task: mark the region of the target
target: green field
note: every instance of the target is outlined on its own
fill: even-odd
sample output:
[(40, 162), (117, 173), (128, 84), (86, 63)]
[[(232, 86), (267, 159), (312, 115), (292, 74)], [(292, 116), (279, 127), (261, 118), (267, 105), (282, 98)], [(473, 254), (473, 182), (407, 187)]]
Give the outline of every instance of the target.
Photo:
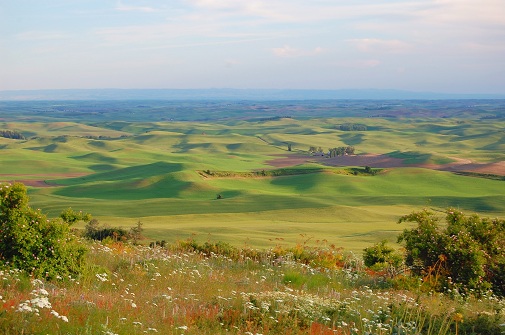
[[(192, 114), (190, 102), (179, 103), (184, 112), (175, 113), (177, 104), (162, 108), (158, 105), (139, 110), (137, 102), (110, 103), (99, 112), (62, 113), (61, 104), (45, 102), (37, 109), (37, 103), (2, 103), (0, 111), (0, 130), (14, 130), (23, 134), (24, 140), (0, 138), (0, 181), (24, 181), (30, 186), (31, 204), (54, 216), (67, 207), (89, 212), (101, 222), (112, 226), (131, 227), (139, 220), (144, 223), (145, 235), (151, 239), (173, 241), (193, 237), (198, 240), (226, 241), (236, 245), (269, 246), (307, 241), (325, 240), (355, 251), (383, 239), (393, 240), (404, 227), (396, 223), (399, 216), (427, 206), (440, 210), (451, 206), (488, 216), (505, 217), (505, 184), (503, 180), (460, 175), (418, 166), (424, 164), (448, 164), (462, 159), (482, 164), (505, 161), (505, 120), (500, 100), (472, 112), (458, 104), (436, 105), (403, 104), (401, 108), (388, 110), (388, 117), (375, 116), (376, 111), (364, 108), (363, 102), (330, 108), (327, 101), (284, 105), (272, 103), (268, 112), (256, 110), (247, 104), (229, 106), (223, 103), (204, 108), (201, 103), (194, 103)], [(354, 146), (357, 154), (380, 154), (403, 161), (404, 166), (378, 169), (376, 174), (356, 173), (345, 167), (328, 166), (324, 158), (316, 159), (307, 152), (311, 146), (327, 149), (342, 146)], [(296, 157), (289, 171), (273, 177), (271, 171), (279, 170), (271, 161), (283, 157)], [(347, 123), (366, 124), (367, 131), (341, 131), (338, 126)], [(81, 105), (73, 101), (72, 108), (77, 109)], [(201, 171), (212, 171), (215, 175), (206, 175)], [(355, 171), (361, 171), (364, 166), (356, 166)], [(264, 176), (253, 172), (267, 171)]]

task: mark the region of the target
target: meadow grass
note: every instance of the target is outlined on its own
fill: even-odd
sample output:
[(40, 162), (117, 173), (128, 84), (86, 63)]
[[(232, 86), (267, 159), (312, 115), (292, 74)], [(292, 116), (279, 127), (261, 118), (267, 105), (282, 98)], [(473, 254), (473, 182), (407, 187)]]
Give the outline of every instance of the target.
[[(358, 259), (332, 247), (313, 248), (302, 245), (294, 247), (262, 250), (247, 248), (235, 249), (223, 244), (198, 245), (191, 241), (172, 245), (166, 248), (138, 246), (108, 240), (103, 243), (87, 242), (89, 266), (83, 275), (73, 278), (64, 278), (51, 282), (31, 278), (14, 269), (4, 268), (0, 270), (1, 284), (0, 295), (1, 307), (0, 330), (5, 335), (32, 334), (76, 334), (80, 335), (101, 334), (282, 334), (374, 334), (437, 335), (452, 334), (459, 325), (459, 334), (482, 333), (497, 335), (503, 330), (499, 326), (504, 320), (504, 301), (492, 296), (476, 298), (459, 296), (456, 291), (452, 297), (423, 291), (423, 284), (414, 280), (408, 290), (400, 289), (407, 278), (401, 277), (388, 279), (380, 274), (367, 273)], [(327, 267), (314, 267), (297, 257), (307, 253), (332, 260)]]

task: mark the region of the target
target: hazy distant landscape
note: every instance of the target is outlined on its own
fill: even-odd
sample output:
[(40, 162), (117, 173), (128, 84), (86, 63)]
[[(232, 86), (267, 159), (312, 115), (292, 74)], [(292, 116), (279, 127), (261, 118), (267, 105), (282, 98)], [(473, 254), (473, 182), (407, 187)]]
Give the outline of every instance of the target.
[[(22, 139), (0, 138), (2, 157), (0, 181), (22, 181), (29, 186), (32, 205), (55, 214), (68, 207), (92, 213), (98, 220), (109, 225), (127, 227), (140, 220), (144, 223), (145, 235), (154, 240), (176, 241), (192, 236), (198, 240), (226, 241), (236, 245), (273, 246), (281, 238), (287, 243), (296, 243), (303, 234), (318, 240), (325, 239), (351, 250), (359, 251), (367, 244), (385, 239), (393, 240), (402, 227), (395, 223), (398, 217), (412, 210), (428, 206), (441, 211), (448, 207), (500, 217), (504, 217), (505, 135), (505, 100), (289, 100), (285, 101), (199, 100), (143, 100), (1, 101), (0, 129), (22, 134)], [(350, 146), (356, 150), (352, 155), (328, 157), (329, 149)], [(366, 166), (373, 169), (373, 174), (363, 172)], [(356, 131), (348, 126), (360, 125)]]

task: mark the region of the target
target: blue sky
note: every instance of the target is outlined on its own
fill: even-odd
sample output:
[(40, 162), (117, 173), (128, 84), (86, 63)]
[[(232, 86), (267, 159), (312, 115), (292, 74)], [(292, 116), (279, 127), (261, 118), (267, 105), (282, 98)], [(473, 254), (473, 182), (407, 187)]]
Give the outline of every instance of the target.
[(330, 0), (174, 0), (170, 1), (98, 0), (0, 0), (0, 90), (83, 88), (275, 88), (308, 89), (380, 88), (453, 93), (505, 93), (505, 0), (424, 0), (410, 1), (388, 0), (358, 0), (352, 1)]

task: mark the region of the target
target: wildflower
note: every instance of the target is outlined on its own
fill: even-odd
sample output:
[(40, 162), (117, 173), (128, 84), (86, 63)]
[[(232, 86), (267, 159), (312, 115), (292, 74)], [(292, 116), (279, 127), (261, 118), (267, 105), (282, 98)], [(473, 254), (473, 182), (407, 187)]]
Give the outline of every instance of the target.
[(21, 303), (18, 307), (17, 312), (32, 312), (33, 310), (29, 305), (29, 301), (28, 301)]
[(104, 282), (108, 281), (107, 274), (108, 273), (104, 273), (100, 274), (96, 274), (96, 276), (100, 281)]
[(188, 329), (188, 327), (184, 325), (182, 326), (177, 327), (177, 329), (186, 330)]
[(460, 313), (455, 313), (453, 316), (453, 320), (456, 322), (462, 322), (463, 320), (463, 315)]

